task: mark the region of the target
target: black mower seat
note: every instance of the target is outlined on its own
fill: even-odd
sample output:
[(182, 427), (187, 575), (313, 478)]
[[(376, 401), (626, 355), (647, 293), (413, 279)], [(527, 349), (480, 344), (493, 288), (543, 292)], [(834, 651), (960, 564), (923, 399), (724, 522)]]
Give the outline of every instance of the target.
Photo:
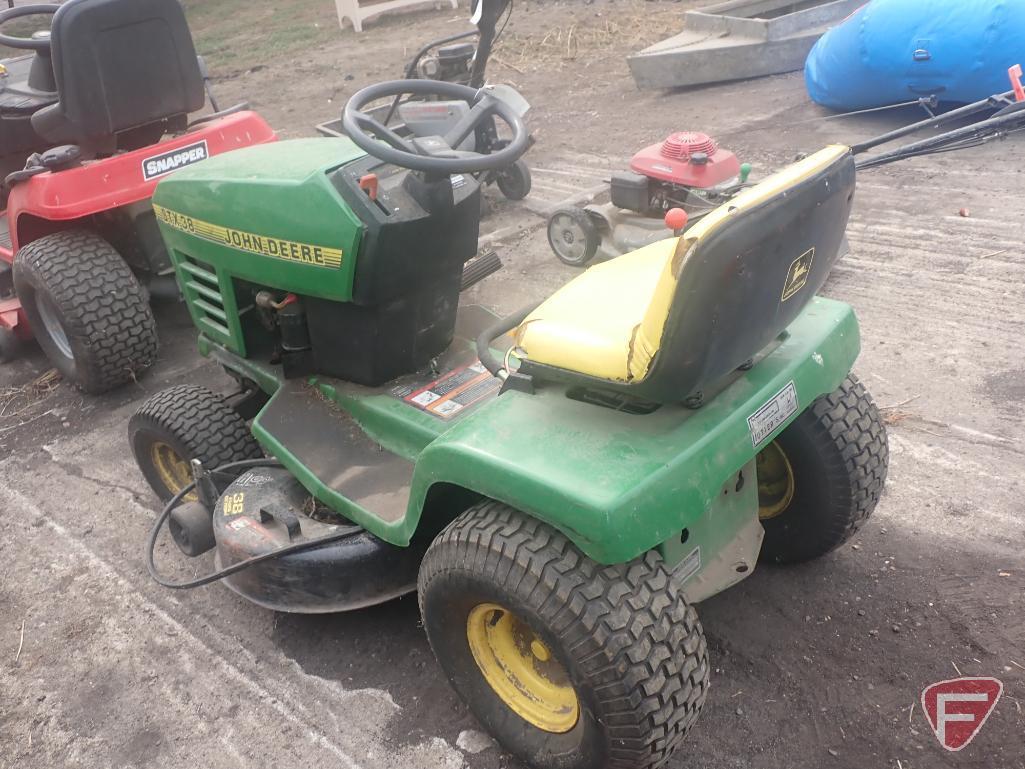
[(853, 199), (855, 174), (853, 155), (846, 146), (831, 146), (773, 175), (710, 213), (681, 237), (667, 239), (587, 270), (539, 306), (516, 330), (516, 343), (525, 355), (520, 371), (535, 377), (627, 391), (638, 398), (659, 403), (680, 402), (752, 359), (790, 324), (819, 289), (839, 255)]
[(54, 144), (92, 145), (109, 142), (121, 133), (152, 126), (141, 143), (158, 140), (169, 122), (177, 120), (183, 129), (187, 114), (202, 108), (205, 98), (203, 81), (192, 39), (179, 0), (68, 0), (54, 15), (51, 26), (52, 58), (59, 102), (36, 113), (31, 122), (38, 134)]
[(40, 90), (30, 85), (30, 72), (37, 57), (29, 55), (5, 60), (0, 64), (3, 68), (0, 72), (0, 181), (11, 171), (22, 168), (28, 155), (47, 148), (49, 144), (35, 132), (31, 124), (31, 118), (36, 112), (57, 102), (57, 93)]

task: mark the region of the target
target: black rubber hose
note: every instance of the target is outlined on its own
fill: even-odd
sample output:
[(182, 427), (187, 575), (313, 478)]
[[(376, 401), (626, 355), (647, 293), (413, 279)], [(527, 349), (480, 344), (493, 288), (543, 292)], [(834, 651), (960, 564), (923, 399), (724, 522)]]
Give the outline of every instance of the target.
[(536, 309), (541, 305), (540, 301), (519, 310), (513, 314), (499, 319), (482, 331), (476, 340), (476, 349), (480, 362), (492, 375), (499, 377), (503, 367), (503, 362), (492, 353), (490, 346), (493, 341), (519, 325)]
[[(272, 552), (249, 558), (200, 578), (184, 582), (171, 582), (160, 575), (155, 566), (155, 546), (160, 532), (166, 523), (173, 509), (180, 503), (183, 498), (195, 488), (195, 482), (191, 482), (181, 490), (168, 502), (150, 532), (146, 557), (146, 566), (151, 577), (161, 586), (172, 589), (191, 589), (210, 584), (242, 571), (259, 563), (316, 548), (328, 543), (340, 540), (363, 530), (358, 525), (340, 526), (338, 531), (326, 536), (278, 549)], [(239, 469), (258, 467), (284, 467), (279, 461), (274, 459), (253, 459), (233, 462), (219, 467), (210, 472), (216, 473)]]

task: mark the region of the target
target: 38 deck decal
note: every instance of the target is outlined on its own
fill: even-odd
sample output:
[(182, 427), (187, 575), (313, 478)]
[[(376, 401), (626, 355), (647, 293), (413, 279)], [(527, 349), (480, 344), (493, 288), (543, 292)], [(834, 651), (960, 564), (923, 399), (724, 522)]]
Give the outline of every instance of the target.
[(329, 268), (340, 268), (344, 251), (340, 249), (296, 242), (245, 232), (202, 221), (154, 204), (153, 208), (158, 220), (171, 227), (217, 244), (227, 246), (261, 256), (269, 257)]
[(752, 442), (756, 448), (788, 418), (797, 412), (799, 407), (795, 384), (792, 380), (772, 398), (747, 419)]
[(196, 163), (209, 157), (208, 145), (206, 139), (201, 141), (154, 156), (142, 160), (142, 172), (145, 180), (148, 181), (163, 176), (183, 167)]

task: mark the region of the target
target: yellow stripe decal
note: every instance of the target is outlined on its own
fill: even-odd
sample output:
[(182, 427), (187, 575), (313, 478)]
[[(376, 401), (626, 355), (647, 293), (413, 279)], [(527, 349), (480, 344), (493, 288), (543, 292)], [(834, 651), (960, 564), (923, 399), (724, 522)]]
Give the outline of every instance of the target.
[(196, 219), (154, 204), (153, 208), (159, 221), (180, 231), (220, 245), (224, 245), (256, 255), (276, 258), (330, 268), (339, 268), (342, 263), (343, 251), (339, 249), (301, 243), (254, 234), (225, 227)]

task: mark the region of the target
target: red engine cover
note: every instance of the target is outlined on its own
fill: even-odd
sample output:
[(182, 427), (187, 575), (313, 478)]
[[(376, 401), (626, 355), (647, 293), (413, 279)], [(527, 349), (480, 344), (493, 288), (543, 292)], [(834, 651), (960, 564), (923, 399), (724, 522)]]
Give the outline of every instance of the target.
[[(696, 188), (711, 188), (740, 174), (740, 163), (732, 152), (719, 148), (716, 142), (706, 134), (695, 132), (676, 132), (667, 137), (663, 142), (650, 145), (639, 152), (632, 158), (630, 166), (633, 171), (648, 177), (679, 185)], [(703, 154), (708, 158), (706, 163), (695, 163), (692, 158), (696, 154)]]

